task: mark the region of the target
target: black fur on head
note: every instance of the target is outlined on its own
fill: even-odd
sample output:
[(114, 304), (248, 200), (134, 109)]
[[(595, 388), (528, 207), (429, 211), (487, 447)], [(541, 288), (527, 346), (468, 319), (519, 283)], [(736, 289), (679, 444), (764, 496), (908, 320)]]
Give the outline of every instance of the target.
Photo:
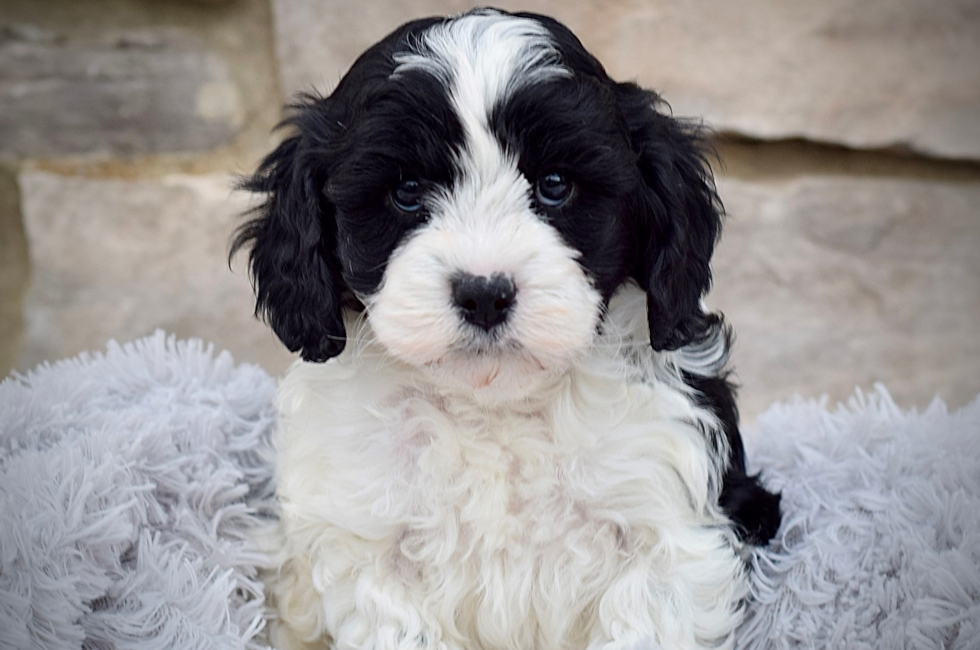
[(702, 311), (700, 301), (711, 285), (710, 259), (721, 231), (723, 206), (716, 192), (712, 171), (708, 161), (711, 152), (700, 124), (676, 118), (669, 114), (669, 107), (658, 94), (632, 83), (614, 83), (599, 63), (568, 28), (551, 18), (533, 14), (519, 14), (539, 20), (551, 31), (560, 47), (565, 62), (578, 73), (593, 76), (613, 92), (641, 181), (639, 189), (631, 198), (628, 209), (634, 218), (630, 240), (635, 243), (630, 274), (647, 293), (651, 344), (655, 350), (672, 350), (707, 337), (723, 326), (720, 316)]
[(658, 95), (629, 82), (616, 87), (620, 107), (629, 129), (629, 136), (637, 156), (637, 162), (646, 189), (640, 195), (637, 207), (639, 240), (645, 242), (645, 248), (640, 250), (633, 272), (634, 279), (647, 291), (651, 344), (655, 350), (673, 350), (703, 338), (720, 325), (720, 316), (702, 311), (701, 297), (711, 286), (710, 260), (721, 230), (722, 206), (716, 191), (700, 127), (664, 114), (656, 110), (664, 104)]
[[(379, 96), (377, 90), (391, 70), (390, 59), (396, 44), (438, 20), (425, 19), (405, 24), (362, 55), (329, 98), (304, 93), (289, 107), (291, 115), (278, 126), (293, 132), (262, 161), (256, 173), (240, 182), (240, 189), (266, 195), (266, 201), (251, 212), (253, 216), (237, 230), (229, 257), (250, 244), (249, 269), (256, 295), (256, 315), (264, 318), (290, 351), (299, 352), (305, 361), (322, 362), (340, 354), (347, 343), (342, 306), (358, 303), (350, 289), (358, 290), (358, 278), (344, 271), (354, 269), (358, 243), (351, 247), (350, 237), (340, 240), (336, 200), (330, 191), (331, 180), (357, 173), (358, 166), (352, 155), (347, 123), (358, 118), (363, 109)], [(348, 183), (333, 194), (349, 194), (353, 184)]]
[(318, 100), (311, 97), (306, 100), (315, 110), (297, 106), (295, 115), (283, 123), (297, 130), (265, 158), (256, 173), (241, 183), (243, 189), (268, 195), (265, 203), (254, 210), (256, 216), (239, 228), (232, 246), (231, 255), (251, 241), (250, 270), (256, 293), (256, 314), (264, 317), (290, 351), (299, 352), (308, 361), (324, 361), (340, 353), (346, 344), (341, 305), (344, 290), (334, 253), (336, 230), (332, 207), (322, 192), (326, 179), (325, 161), (332, 141), (337, 137), (331, 117), (333, 107), (329, 100)]

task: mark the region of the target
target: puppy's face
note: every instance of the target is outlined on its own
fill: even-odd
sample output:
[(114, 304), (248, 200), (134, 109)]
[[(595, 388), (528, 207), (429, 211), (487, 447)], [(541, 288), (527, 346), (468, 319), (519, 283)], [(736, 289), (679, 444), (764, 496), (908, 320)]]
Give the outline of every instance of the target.
[(340, 311), (345, 294), (364, 307), (371, 330), (389, 353), (444, 382), (498, 396), (521, 396), (543, 376), (563, 370), (592, 344), (606, 300), (630, 276), (648, 289), (652, 344), (659, 349), (677, 347), (698, 336), (708, 325), (697, 304), (709, 281), (708, 261), (720, 221), (710, 177), (690, 129), (656, 111), (657, 96), (629, 84), (612, 83), (600, 65), (563, 26), (547, 18), (483, 10), (448, 19), (429, 19), (407, 24), (362, 55), (329, 98), (305, 98), (289, 121), (298, 131), (265, 160), (246, 188), (269, 193), (269, 200), (241, 231), (235, 247), (253, 241), (251, 262), (261, 310), (288, 347), (317, 362), (341, 352), (345, 335)]
[(496, 14), (478, 14), (432, 25), (408, 40), (412, 47), (394, 53), (385, 79), (369, 89), (359, 88), (358, 116), (349, 126), (353, 157), (337, 161), (336, 173), (328, 173), (327, 194), (336, 209), (340, 261), (345, 280), (363, 302), (377, 339), (395, 356), (449, 381), (500, 392), (520, 391), (542, 372), (560, 370), (592, 343), (603, 300), (625, 276), (626, 228), (623, 204), (637, 182), (626, 132), (609, 88), (564, 66), (553, 36), (537, 21)]

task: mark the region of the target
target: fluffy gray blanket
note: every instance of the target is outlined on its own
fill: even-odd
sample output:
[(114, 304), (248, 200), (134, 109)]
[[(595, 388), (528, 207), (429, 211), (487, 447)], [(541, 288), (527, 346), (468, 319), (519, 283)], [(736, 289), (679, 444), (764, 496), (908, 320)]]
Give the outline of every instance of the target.
[(216, 355), (198, 341), (176, 342), (161, 334), (124, 346), (110, 343), (106, 353), (59, 362), (0, 385), (0, 649), (121, 649), (260, 648), (264, 602), (256, 568), (262, 559), (246, 539), (246, 532), (259, 521), (257, 509), (268, 503), (271, 468), (261, 455), (273, 422), (274, 381), (256, 366), (235, 366), (229, 353)]
[[(270, 469), (265, 450), (273, 419), (274, 381), (255, 366), (235, 366), (230, 356), (195, 341), (179, 342), (160, 334), (123, 346), (111, 343), (105, 353), (57, 363), (0, 383), (0, 648), (143, 648), (263, 648), (264, 604), (256, 570), (262, 560), (246, 537), (270, 506)], [(938, 400), (923, 413), (899, 411), (883, 388), (830, 412), (823, 403), (801, 401), (772, 407), (746, 436), (750, 456), (770, 486), (782, 490), (786, 520), (775, 543), (752, 554), (753, 599), (737, 641), (738, 648), (980, 648), (980, 399), (952, 415)]]

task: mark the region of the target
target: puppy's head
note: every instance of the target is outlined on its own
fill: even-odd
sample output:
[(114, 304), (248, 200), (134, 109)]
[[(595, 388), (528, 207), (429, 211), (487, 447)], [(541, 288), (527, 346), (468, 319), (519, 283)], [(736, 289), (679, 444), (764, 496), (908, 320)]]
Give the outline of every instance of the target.
[(700, 299), (710, 282), (709, 260), (720, 226), (719, 205), (695, 128), (659, 112), (660, 97), (631, 83), (615, 83), (567, 28), (544, 16), (479, 10), (455, 17), (425, 19), (406, 24), (362, 55), (329, 97), (303, 96), (286, 123), (294, 131), (244, 184), (247, 189), (268, 194), (266, 202), (239, 232), (232, 250), (251, 243), (250, 266), (257, 293), (257, 312), (265, 316), (286, 346), (310, 361), (324, 361), (342, 352), (346, 338), (342, 309), (363, 307), (369, 327), (389, 353), (445, 382), (518, 396), (544, 374), (559, 372), (591, 346), (607, 300), (630, 277), (647, 291), (651, 344), (657, 350), (674, 349), (703, 336), (714, 321), (700, 309)]

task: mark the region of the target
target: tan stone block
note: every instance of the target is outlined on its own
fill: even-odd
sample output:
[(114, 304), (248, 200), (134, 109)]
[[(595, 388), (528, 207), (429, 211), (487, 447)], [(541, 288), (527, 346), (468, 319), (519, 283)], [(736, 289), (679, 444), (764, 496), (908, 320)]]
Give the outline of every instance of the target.
[[(533, 11), (553, 15), (569, 25), (616, 79), (634, 79), (663, 93), (677, 114), (702, 118), (715, 129), (766, 139), (804, 138), (866, 148), (898, 147), (941, 157), (980, 159), (980, 11), (974, 2), (919, 0), (834, 0), (830, 2), (785, 2), (781, 0), (736, 0), (713, 3), (630, 0), (563, 2), (559, 0), (500, 1), (504, 9)], [(283, 90), (287, 96), (313, 88), (323, 92), (330, 91), (358, 54), (404, 21), (421, 16), (457, 12), (481, 4), (456, 0), (415, 0), (393, 3), (383, 0), (273, 0)]]
[(750, 418), (771, 402), (797, 393), (811, 397), (826, 393), (833, 399), (846, 399), (857, 385), (867, 387), (882, 381), (900, 404), (924, 406), (936, 393), (952, 405), (963, 405), (980, 391), (980, 183), (809, 176), (783, 182), (723, 180), (719, 186), (730, 216), (714, 261), (715, 287), (707, 301), (710, 307), (724, 311), (738, 333), (734, 362), (743, 387), (741, 404)]
[(232, 191), (233, 181), (229, 176), (171, 176), (156, 180), (134, 181), (69, 177), (43, 172), (25, 172), (18, 178), (32, 266), (31, 283), (24, 310), (26, 330), (18, 366), (26, 370), (38, 363), (104, 347), (107, 339), (128, 340), (161, 328), (182, 338), (199, 337), (233, 351), (237, 361), (258, 362), (272, 372), (281, 372), (291, 358), (267, 327), (253, 318), (253, 295), (244, 271), (244, 256), (237, 260), (234, 274), (226, 265), (231, 234), (247, 204), (244, 194)]
[(203, 48), (188, 34), (172, 30), (141, 31), (120, 36), (110, 43), (70, 43), (55, 35), (22, 26), (0, 33), (0, 154), (31, 156), (100, 152), (123, 154), (206, 150), (231, 142), (244, 123), (245, 111), (238, 89), (223, 58)]

